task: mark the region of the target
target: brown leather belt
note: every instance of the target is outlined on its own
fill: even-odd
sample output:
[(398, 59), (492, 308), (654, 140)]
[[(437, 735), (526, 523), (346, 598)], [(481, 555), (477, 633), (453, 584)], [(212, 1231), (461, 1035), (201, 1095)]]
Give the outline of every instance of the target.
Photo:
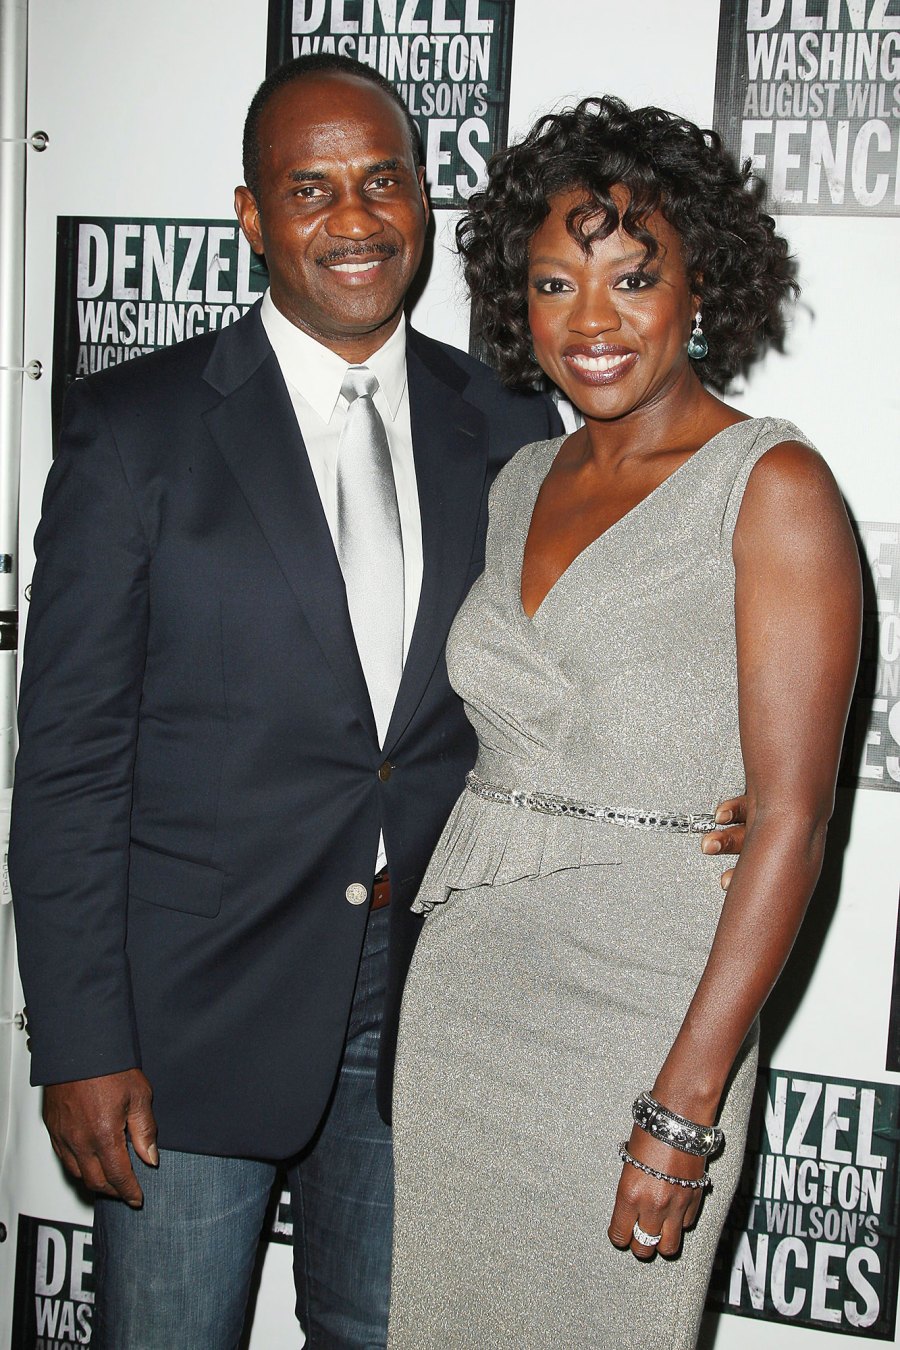
[(372, 890), (371, 910), (379, 909), (389, 905), (391, 897), (390, 880), (386, 867), (380, 871), (374, 878)]

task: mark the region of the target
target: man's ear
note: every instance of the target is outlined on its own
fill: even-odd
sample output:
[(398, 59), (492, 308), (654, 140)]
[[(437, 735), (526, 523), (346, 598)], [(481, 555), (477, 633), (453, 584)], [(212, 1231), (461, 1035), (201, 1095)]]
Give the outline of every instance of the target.
[(259, 207), (252, 191), (244, 185), (240, 185), (235, 188), (234, 201), (235, 211), (241, 228), (252, 250), (261, 256), (264, 252), (259, 216)]

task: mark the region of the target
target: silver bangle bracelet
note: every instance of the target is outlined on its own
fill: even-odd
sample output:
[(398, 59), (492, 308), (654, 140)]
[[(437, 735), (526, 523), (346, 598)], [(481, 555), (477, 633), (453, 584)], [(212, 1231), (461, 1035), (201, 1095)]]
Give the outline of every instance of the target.
[(636, 1159), (628, 1150), (626, 1140), (619, 1145), (619, 1156), (621, 1160), (652, 1177), (676, 1186), (693, 1190), (706, 1190), (712, 1188), (712, 1180), (708, 1171), (704, 1172), (701, 1178), (696, 1180), (676, 1177), (658, 1170)]
[(668, 1109), (645, 1090), (633, 1103), (632, 1114), (635, 1123), (643, 1130), (667, 1145), (692, 1156), (705, 1157), (719, 1152), (725, 1141), (724, 1133), (719, 1127), (698, 1124)]

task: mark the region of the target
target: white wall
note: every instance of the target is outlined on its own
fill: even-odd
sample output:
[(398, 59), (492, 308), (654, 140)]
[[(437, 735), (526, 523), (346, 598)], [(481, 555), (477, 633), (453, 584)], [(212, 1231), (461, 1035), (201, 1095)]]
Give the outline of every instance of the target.
[[(21, 509), (21, 609), (33, 563), (31, 544), (50, 455), (50, 383), (55, 285), (55, 232), (57, 216), (227, 219), (240, 170), (241, 125), (248, 100), (265, 72), (266, 0), (115, 0), (31, 0), (28, 131), (47, 130), (51, 147), (28, 160), (26, 359), (39, 358), (48, 374), (24, 388)], [(862, 521), (900, 522), (900, 459), (896, 454), (900, 296), (897, 219), (791, 215), (780, 222), (801, 262), (802, 299), (785, 356), (770, 355), (735, 402), (748, 411), (792, 417), (818, 445), (836, 473), (854, 517)], [(813, 917), (806, 950), (825, 938), (792, 1018), (767, 1048), (768, 1063), (796, 1072), (886, 1083), (900, 1082), (885, 1066), (900, 870), (899, 794), (875, 789), (841, 794), (842, 820), (855, 808), (834, 916)], [(657, 103), (709, 125), (713, 114), (719, 11), (715, 0), (679, 5), (667, 0), (633, 0), (628, 6), (604, 0), (517, 0), (510, 107), (510, 135), (522, 134), (537, 113), (588, 93), (614, 92), (635, 103)], [(28, 1087), (25, 1037), (14, 1038), (9, 1150), (0, 1180), (0, 1217), (10, 1232), (0, 1251), (0, 1310), (12, 1308), (17, 1214), (89, 1224), (91, 1214), (64, 1179), (39, 1124), (39, 1095)], [(422, 329), (464, 347), (469, 339), (467, 310), (451, 246), (455, 212), (438, 211), (432, 271), (413, 318)], [(301, 1344), (293, 1319), (289, 1248), (273, 1244), (266, 1259), (251, 1343), (254, 1350), (277, 1350)], [(823, 1345), (829, 1333), (728, 1315), (709, 1319), (707, 1344), (736, 1350)], [(11, 1345), (8, 1311), (0, 1312), (0, 1347)], [(794, 985), (781, 997), (784, 1005), (801, 991)]]

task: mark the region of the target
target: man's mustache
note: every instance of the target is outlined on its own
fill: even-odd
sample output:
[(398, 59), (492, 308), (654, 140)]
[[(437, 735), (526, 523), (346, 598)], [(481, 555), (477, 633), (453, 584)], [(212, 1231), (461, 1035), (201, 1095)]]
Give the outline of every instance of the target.
[(356, 258), (370, 258), (374, 255), (380, 254), (386, 258), (392, 258), (400, 252), (398, 246), (382, 242), (369, 244), (363, 244), (353, 247), (344, 246), (333, 249), (317, 258), (317, 265), (328, 265), (352, 260)]

